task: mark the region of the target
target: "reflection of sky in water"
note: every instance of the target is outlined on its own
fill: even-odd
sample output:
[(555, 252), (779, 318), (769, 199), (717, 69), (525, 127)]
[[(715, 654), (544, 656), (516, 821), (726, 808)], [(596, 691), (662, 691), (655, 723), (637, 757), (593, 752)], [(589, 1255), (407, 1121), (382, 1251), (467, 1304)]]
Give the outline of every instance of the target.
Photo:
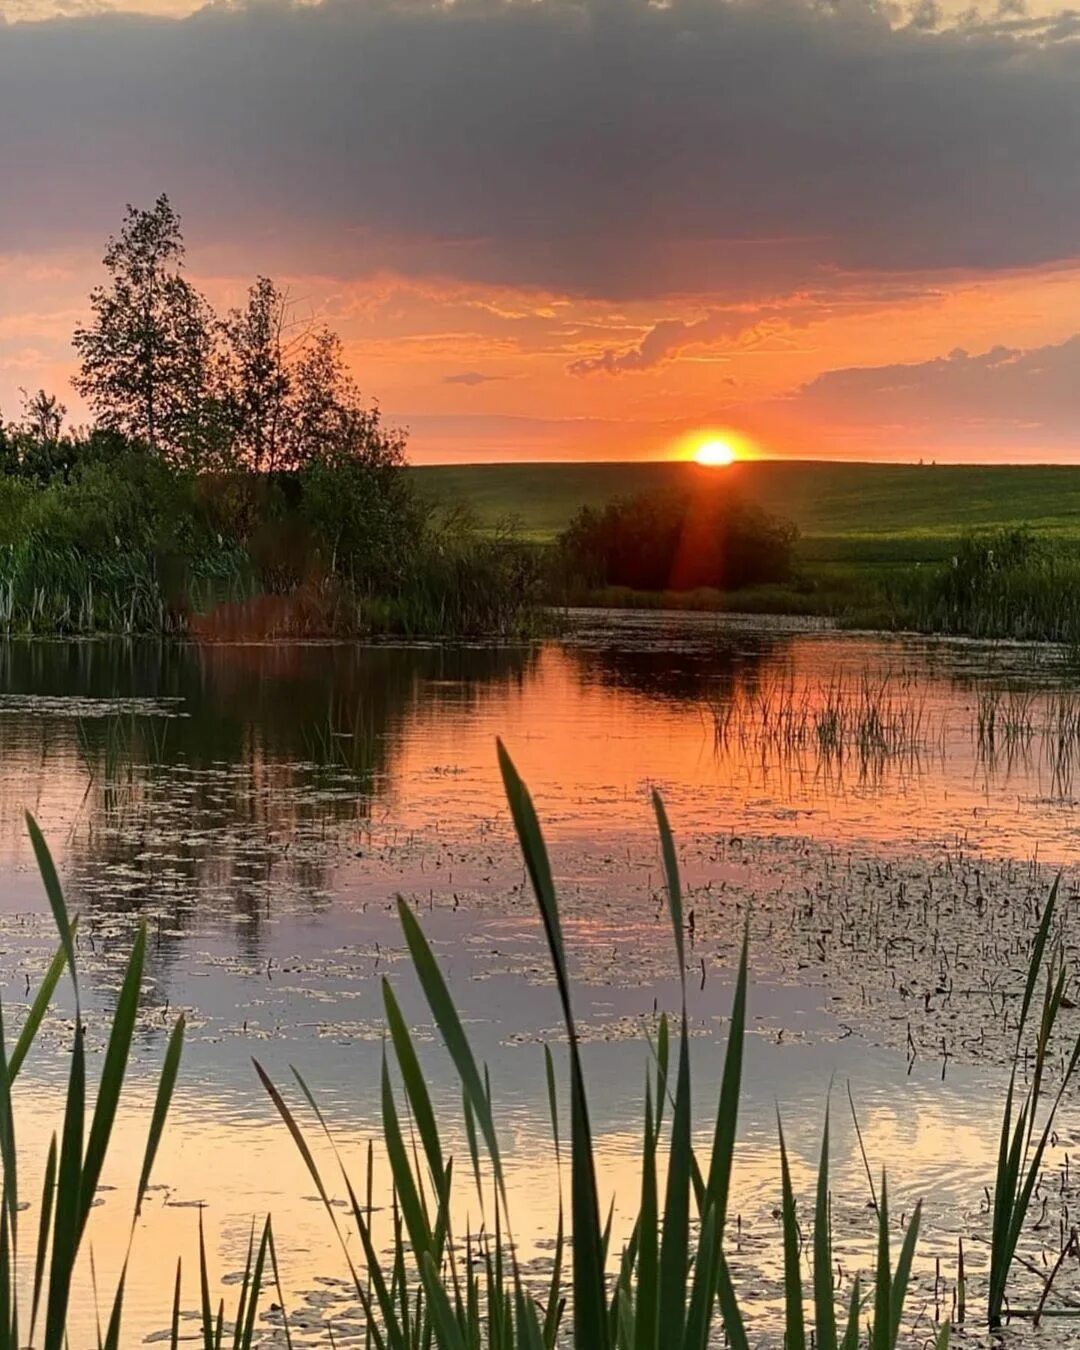
[[(496, 1083), (525, 1245), (550, 1230), (553, 1202), (540, 1040), (559, 1025), (543, 948), (501, 800), (492, 739), (502, 734), (531, 787), (554, 850), (586, 1046), (605, 1189), (631, 1190), (645, 1063), (640, 1027), (678, 1004), (647, 790), (661, 785), (679, 837), (695, 919), (691, 1006), (701, 1112), (716, 1095), (733, 956), (748, 901), (752, 901), (755, 983), (738, 1196), (746, 1227), (746, 1260), (769, 1303), (767, 1235), (776, 1194), (773, 1102), (784, 1108), (800, 1178), (810, 1177), (829, 1075), (854, 1082), (870, 1157), (893, 1168), (902, 1206), (929, 1192), (927, 1252), (950, 1261), (966, 1214), (976, 1214), (995, 1145), (994, 980), (1023, 961), (1015, 940), (1052, 862), (1070, 862), (1076, 843), (1070, 760), (1050, 732), (1056, 676), (1045, 657), (976, 647), (744, 629), (703, 619), (633, 621), (622, 616), (540, 649), (170, 647), (79, 644), (16, 644), (0, 653), (0, 836), (4, 873), (4, 1003), (17, 1010), (51, 940), (20, 817), (25, 806), (39, 815), (82, 923), (81, 944), (92, 1000), (108, 1004), (136, 917), (149, 921), (150, 965), (133, 1094), (139, 1098), (177, 1008), (189, 1009), (191, 1028), (181, 1088), (133, 1273), (133, 1315), (140, 1331), (165, 1325), (173, 1250), (192, 1256), (196, 1213), (184, 1203), (204, 1199), (222, 1270), (236, 1264), (251, 1215), (272, 1207), (289, 1287), (307, 1289), (317, 1274), (341, 1270), (298, 1158), (254, 1083), (252, 1053), (282, 1081), (295, 1061), (325, 1101), (357, 1163), (374, 1127), (382, 1019), (378, 976), (388, 972), (423, 1038), (429, 1023), (400, 955), (393, 899), (400, 890), (417, 906)], [(816, 729), (829, 699), (857, 706), (864, 688), (905, 733), (867, 753), (852, 722), (839, 745), (824, 748)], [(853, 1233), (853, 1260), (866, 1236), (862, 1167), (840, 1088), (835, 1093), (837, 1200)], [(56, 1034), (38, 1048), (23, 1097), (22, 1147), (45, 1151), (45, 1120), (64, 1066)], [(1029, 733), (991, 748), (977, 736), (979, 688), (1044, 690), (1027, 709)], [(458, 1094), (430, 1037), (420, 1047), (448, 1130), (457, 1131)], [(100, 1247), (123, 1217), (117, 1195), (95, 1214)], [(140, 1148), (137, 1118), (120, 1144), (119, 1173)]]

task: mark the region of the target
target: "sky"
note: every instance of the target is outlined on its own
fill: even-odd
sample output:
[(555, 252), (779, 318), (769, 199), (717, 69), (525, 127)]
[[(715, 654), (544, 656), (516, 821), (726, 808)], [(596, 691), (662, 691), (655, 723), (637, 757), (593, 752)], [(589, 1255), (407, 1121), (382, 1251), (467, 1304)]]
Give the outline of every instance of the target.
[(939, 0), (494, 0), (210, 0), (0, 0), (0, 414), (17, 415), (20, 388), (57, 390), (78, 420), (70, 339), (126, 202), (148, 206), (164, 191), (183, 217), (190, 275), (220, 308), (239, 303), (257, 272), (286, 285), (298, 316), (323, 318), (342, 334), (354, 374), (391, 421), (408, 428), (414, 461), (661, 458), (686, 453), (705, 437), (728, 435), (747, 453), (824, 458), (1046, 461), (1080, 459), (1080, 10), (1059, 10), (1052, 0), (997, 0), (979, 9)]

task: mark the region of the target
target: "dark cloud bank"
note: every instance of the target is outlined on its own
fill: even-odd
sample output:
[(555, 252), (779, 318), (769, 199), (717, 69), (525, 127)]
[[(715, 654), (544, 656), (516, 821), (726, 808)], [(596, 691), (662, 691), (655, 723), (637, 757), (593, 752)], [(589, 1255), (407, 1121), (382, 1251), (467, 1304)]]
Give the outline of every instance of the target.
[(1080, 333), (1061, 343), (1026, 349), (998, 346), (977, 354), (958, 349), (941, 358), (917, 363), (828, 371), (800, 389), (793, 400), (805, 412), (822, 412), (830, 419), (863, 426), (886, 424), (906, 427), (916, 434), (929, 425), (946, 438), (967, 433), (979, 439), (992, 427), (997, 435), (1020, 441), (1075, 443), (1076, 429), (1080, 424)]
[(664, 8), (632, 0), (459, 1), (451, 6), (325, 0), (315, 5), (212, 6), (181, 22), (115, 14), (0, 27), (0, 178), (7, 186), (0, 222), (0, 251), (98, 238), (117, 222), (123, 202), (168, 190), (200, 242), (271, 238), (299, 264), (351, 273), (373, 267), (619, 298), (709, 291), (731, 300), (821, 282), (831, 271), (916, 272), (1039, 264), (1080, 254), (1080, 50), (1067, 17), (1047, 26), (1020, 19), (944, 32), (893, 23), (861, 0), (830, 8), (787, 0), (675, 0)]

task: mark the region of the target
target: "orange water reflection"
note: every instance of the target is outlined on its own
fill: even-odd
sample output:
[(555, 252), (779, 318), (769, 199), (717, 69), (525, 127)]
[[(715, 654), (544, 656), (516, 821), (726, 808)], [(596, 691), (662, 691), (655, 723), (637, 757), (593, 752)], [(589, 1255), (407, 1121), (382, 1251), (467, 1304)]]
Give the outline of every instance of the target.
[[(294, 1060), (323, 1093), (358, 1169), (374, 1120), (381, 1026), (378, 977), (389, 971), (418, 1034), (436, 1102), (461, 1153), (457, 1090), (403, 962), (392, 905), (400, 891), (419, 907), (501, 1100), (517, 1238), (526, 1248), (552, 1231), (556, 1201), (538, 1047), (558, 1021), (543, 948), (503, 803), (492, 743), (501, 734), (534, 791), (563, 891), (594, 1098), (602, 1186), (626, 1232), (645, 1060), (639, 1038), (657, 1006), (674, 1008), (677, 996), (647, 793), (662, 786), (701, 918), (691, 1001), (703, 1112), (719, 1076), (731, 954), (747, 903), (757, 904), (753, 1034), (736, 1195), (756, 1273), (771, 1271), (776, 1193), (774, 1099), (784, 1105), (798, 1186), (808, 1186), (829, 1076), (855, 1082), (870, 1157), (894, 1168), (900, 1208), (929, 1196), (926, 1259), (952, 1257), (957, 1229), (977, 1209), (994, 1154), (995, 1067), (966, 1068), (957, 1042), (944, 1083), (928, 1037), (911, 1075), (898, 1044), (909, 1012), (871, 984), (864, 1014), (768, 933), (799, 914), (769, 903), (783, 890), (836, 889), (858, 867), (935, 857), (941, 841), (954, 841), (950, 856), (1069, 862), (1076, 852), (1073, 749), (1056, 733), (1061, 676), (1018, 652), (993, 655), (974, 647), (781, 632), (659, 618), (628, 632), (618, 621), (575, 640), (510, 651), (335, 647), (174, 649), (62, 647), (0, 652), (0, 866), (4, 879), (0, 979), (16, 1013), (52, 942), (20, 815), (33, 808), (55, 848), (71, 901), (83, 912), (84, 978), (97, 1036), (134, 923), (146, 917), (152, 937), (131, 1114), (123, 1117), (111, 1185), (92, 1221), (99, 1284), (111, 1288), (149, 1105), (148, 1076), (171, 1018), (184, 1007), (192, 1019), (184, 1076), (138, 1241), (130, 1285), (130, 1328), (141, 1337), (166, 1325), (175, 1253), (192, 1272), (198, 1201), (204, 1202), (218, 1275), (237, 1269), (253, 1218), (272, 1208), (289, 1292), (300, 1297), (325, 1273), (345, 1274), (303, 1168), (252, 1075), (253, 1050), (284, 1081)], [(20, 1146), (41, 1160), (67, 1050), (61, 1034), (41, 1044), (20, 1103)], [(851, 1131), (837, 1123), (836, 1194), (851, 1222), (850, 1263), (866, 1256), (864, 1175)], [(1031, 723), (990, 743), (978, 731), (984, 689), (1004, 691), (1010, 712)], [(77, 1310), (90, 1342), (92, 1300), (84, 1286)], [(463, 1186), (459, 1222), (477, 1218), (475, 1200)], [(818, 863), (844, 856), (847, 873)]]

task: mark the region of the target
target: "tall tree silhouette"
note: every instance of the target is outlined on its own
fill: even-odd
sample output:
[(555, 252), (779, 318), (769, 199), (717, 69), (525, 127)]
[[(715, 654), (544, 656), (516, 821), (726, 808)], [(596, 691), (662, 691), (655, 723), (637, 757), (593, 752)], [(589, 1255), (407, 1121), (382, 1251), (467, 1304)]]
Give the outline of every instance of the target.
[(184, 249), (179, 217), (164, 194), (149, 211), (128, 206), (120, 234), (110, 239), (103, 261), (110, 281), (91, 292), (92, 323), (76, 330), (73, 340), (82, 362), (73, 384), (92, 406), (100, 426), (144, 441), (155, 452), (177, 463), (198, 463), (206, 445), (212, 418), (208, 391), (213, 342), (213, 321), (205, 300), (183, 275)]

